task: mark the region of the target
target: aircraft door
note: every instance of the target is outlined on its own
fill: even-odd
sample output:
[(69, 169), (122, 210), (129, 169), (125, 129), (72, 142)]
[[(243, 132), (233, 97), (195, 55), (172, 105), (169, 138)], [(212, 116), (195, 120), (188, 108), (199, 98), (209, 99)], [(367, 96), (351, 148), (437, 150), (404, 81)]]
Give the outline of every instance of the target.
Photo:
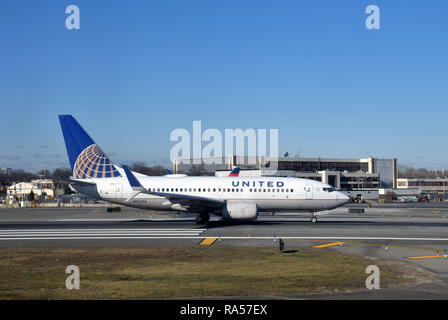
[(117, 199), (121, 199), (122, 197), (122, 184), (115, 184), (114, 191), (115, 191), (114, 194), (114, 198)]
[(305, 187), (306, 199), (309, 200), (313, 199), (313, 189), (311, 184), (307, 184)]

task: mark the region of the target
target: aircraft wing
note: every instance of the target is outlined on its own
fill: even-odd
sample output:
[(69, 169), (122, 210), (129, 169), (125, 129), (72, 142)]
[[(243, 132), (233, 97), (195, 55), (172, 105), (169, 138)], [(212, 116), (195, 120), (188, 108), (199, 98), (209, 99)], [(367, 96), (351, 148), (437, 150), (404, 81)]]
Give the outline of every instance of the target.
[(141, 193), (167, 198), (174, 206), (179, 208), (184, 207), (192, 208), (201, 207), (220, 208), (225, 202), (221, 199), (215, 199), (206, 197), (194, 196), (176, 193), (159, 192), (149, 191), (145, 189), (134, 175), (125, 165), (121, 165), (124, 170), (127, 178), (131, 187), (135, 192), (135, 194), (125, 201), (127, 202), (136, 196)]
[(151, 192), (147, 191), (146, 193), (164, 197), (177, 202), (193, 202), (197, 201), (202, 202), (208, 202), (220, 205), (224, 203), (224, 200), (205, 197), (194, 196), (181, 194), (172, 193), (160, 192)]
[(147, 191), (146, 193), (166, 198), (169, 202), (166, 204), (172, 204), (172, 208), (178, 210), (184, 210), (189, 209), (191, 210), (197, 208), (202, 208), (207, 207), (205, 208), (217, 209), (221, 208), (225, 202), (224, 200), (211, 198), (194, 196), (181, 194), (169, 193), (155, 192), (151, 192)]

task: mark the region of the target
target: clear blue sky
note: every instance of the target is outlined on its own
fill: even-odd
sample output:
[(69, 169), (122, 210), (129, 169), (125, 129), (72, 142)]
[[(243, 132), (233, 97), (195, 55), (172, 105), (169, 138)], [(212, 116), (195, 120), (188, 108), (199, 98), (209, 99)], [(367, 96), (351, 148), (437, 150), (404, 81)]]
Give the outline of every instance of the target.
[[(166, 164), (173, 143), (169, 141), (170, 132), (176, 128), (192, 129), (192, 120), (201, 120), (204, 128), (275, 128), (279, 129), (280, 152), (299, 153), (304, 157), (397, 157), (399, 163), (417, 167), (448, 168), (448, 58), (448, 4), (447, 0), (417, 1), (396, 0), (348, 1), (250, 0), (88, 1), (82, 0), (60, 1), (2, 0), (0, 4), (0, 122), (2, 137), (0, 144), (0, 166), (36, 170), (45, 165), (50, 168), (69, 165), (57, 117), (61, 113), (72, 113), (93, 138), (112, 159), (121, 162), (143, 161)], [(79, 5), (82, 29), (69, 31), (65, 27), (65, 7), (71, 4)], [(367, 30), (365, 8), (370, 4), (378, 5), (381, 11), (381, 30)]]

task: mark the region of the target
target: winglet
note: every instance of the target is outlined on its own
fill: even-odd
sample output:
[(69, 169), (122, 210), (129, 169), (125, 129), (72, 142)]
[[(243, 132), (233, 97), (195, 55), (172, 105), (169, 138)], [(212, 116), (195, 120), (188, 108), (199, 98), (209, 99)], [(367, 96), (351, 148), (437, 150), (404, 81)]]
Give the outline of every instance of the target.
[(228, 176), (231, 177), (238, 177), (239, 175), (240, 169), (241, 168), (237, 167), (233, 169)]
[(141, 191), (145, 190), (138, 180), (134, 175), (129, 169), (126, 165), (121, 165), (125, 173), (127, 178), (130, 185), (134, 191)]

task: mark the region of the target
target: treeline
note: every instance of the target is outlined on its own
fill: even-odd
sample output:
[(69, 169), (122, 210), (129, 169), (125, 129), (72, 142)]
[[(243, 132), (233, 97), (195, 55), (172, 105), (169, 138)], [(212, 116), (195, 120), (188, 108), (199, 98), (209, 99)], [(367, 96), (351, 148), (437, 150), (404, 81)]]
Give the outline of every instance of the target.
[(133, 171), (146, 175), (151, 176), (162, 176), (168, 174), (168, 169), (164, 167), (159, 165), (151, 166), (147, 166), (146, 163), (142, 162), (135, 162), (128, 167)]
[(34, 173), (25, 171), (26, 170), (20, 169), (13, 170), (11, 175), (4, 174), (0, 174), (0, 185), (11, 185), (12, 183), (25, 182), (30, 182), (31, 180), (44, 178), (47, 179), (59, 178), (60, 179), (69, 178), (72, 174), (71, 169), (67, 168), (57, 168), (53, 170), (43, 169), (38, 171)]
[[(57, 168), (53, 170), (42, 169), (35, 173), (30, 172), (20, 169), (13, 170), (11, 175), (4, 174), (0, 174), (0, 185), (10, 185), (14, 183), (23, 182), (30, 182), (31, 180), (44, 178), (49, 179), (68, 179), (72, 174), (72, 170), (69, 168)], [(157, 165), (155, 166), (148, 166), (143, 162), (137, 162), (130, 165), (129, 168), (133, 171), (139, 172), (139, 173), (151, 176), (159, 176), (166, 175), (168, 171), (165, 167)]]
[(448, 170), (442, 169), (444, 170), (434, 170), (422, 168), (416, 168), (404, 166), (398, 169), (398, 178), (411, 178), (418, 179), (429, 178), (446, 177), (448, 174)]

